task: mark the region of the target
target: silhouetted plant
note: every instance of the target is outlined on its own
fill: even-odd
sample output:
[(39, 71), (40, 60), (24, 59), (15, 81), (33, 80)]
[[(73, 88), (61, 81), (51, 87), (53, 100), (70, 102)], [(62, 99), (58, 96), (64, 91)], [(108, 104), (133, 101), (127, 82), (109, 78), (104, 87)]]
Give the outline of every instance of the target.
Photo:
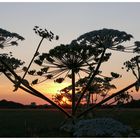
[(42, 76), (46, 78), (45, 80), (50, 79), (54, 79), (55, 82), (60, 83), (61, 83), (68, 77), (72, 79), (72, 113), (74, 116), (75, 100), (75, 75), (78, 75), (81, 79), (80, 72), (84, 72), (89, 74), (90, 69), (89, 71), (88, 67), (90, 68), (97, 63), (96, 60), (96, 59), (100, 54), (100, 50), (95, 49), (97, 48), (93, 48), (86, 46), (80, 46), (76, 43), (72, 43), (68, 45), (62, 45), (58, 46), (53, 49), (50, 50), (49, 53), (44, 53), (38, 56), (38, 59), (35, 60), (35, 63), (44, 68), (42, 69), (41, 67), (40, 71), (31, 71), (29, 72), (30, 74)]
[[(43, 37), (40, 43), (39, 44), (34, 56), (33, 57), (28, 67), (27, 69), (27, 67), (23, 67), (23, 69), (25, 72), (23, 77), (18, 76), (14, 70), (16, 68), (23, 64), (20, 60), (16, 59), (14, 57), (13, 58), (11, 53), (9, 58), (9, 55), (7, 58), (7, 54), (1, 54), (0, 61), (0, 67), (1, 65), (0, 70), (1, 70), (0, 72), (4, 73), (7, 78), (13, 83), (15, 87), (14, 91), (15, 91), (19, 88), (20, 88), (25, 91), (33, 95), (45, 100), (46, 101), (55, 106), (63, 112), (69, 117), (71, 117), (65, 110), (56, 104), (48, 98), (42, 94), (41, 93), (30, 86), (28, 81), (25, 79), (24, 78), (28, 70), (31, 65), (33, 60), (34, 60), (34, 58), (37, 54), (39, 48), (41, 44), (43, 39), (45, 38), (49, 38), (48, 36), (44, 36), (43, 34)], [(53, 39), (52, 37), (52, 33), (50, 33), (50, 38)], [(58, 40), (58, 36), (56, 36), (56, 40)], [(6, 72), (7, 70), (8, 72), (8, 73)], [(34, 27), (37, 28), (39, 27)], [(21, 38), (20, 35), (19, 37)]]
[[(15, 70), (24, 64), (24, 62), (20, 61), (22, 60), (17, 59), (12, 56), (12, 53), (8, 54), (6, 53), (2, 53), (4, 54), (0, 54), (0, 59), (2, 59), (7, 62), (7, 63), (11, 69)], [(7, 72), (8, 70), (4, 67), (5, 66), (0, 63), (0, 72), (4, 72), (2, 71)]]
[[(99, 77), (95, 77), (93, 82), (92, 82), (90, 86), (86, 92), (88, 99), (87, 97), (88, 101), (88, 107), (90, 103), (91, 105), (90, 100), (91, 100), (90, 98), (92, 97), (92, 105), (93, 103), (95, 104), (97, 103), (98, 97), (99, 95), (101, 99), (102, 96), (102, 100), (106, 97), (108, 96), (110, 90), (111, 92), (111, 89), (115, 89), (116, 87), (115, 85), (111, 84), (112, 80), (113, 80), (112, 77), (105, 77), (103, 78)], [(94, 98), (95, 96), (95, 100)]]
[[(131, 71), (135, 77), (138, 82), (137, 83), (135, 86), (136, 91), (138, 92), (140, 87), (140, 56), (139, 55), (134, 57), (128, 61), (124, 62), (124, 66), (125, 66), (127, 72)], [(122, 68), (124, 68), (123, 66)]]
[(5, 47), (17, 45), (16, 46), (18, 45), (18, 40), (22, 40), (20, 41), (24, 40), (24, 38), (18, 34), (16, 33), (12, 33), (8, 31), (1, 28), (0, 29), (0, 48), (3, 49)]
[[(33, 30), (34, 30), (36, 34), (37, 34), (41, 37), (42, 37), (41, 41), (40, 41), (36, 50), (33, 56), (33, 57), (30, 62), (27, 68), (25, 66), (23, 70), (25, 71), (25, 72), (21, 80), (21, 81), (18, 82), (15, 86), (14, 92), (15, 91), (18, 89), (18, 88), (22, 80), (24, 80), (25, 77), (27, 73), (28, 72), (31, 65), (34, 60), (34, 59), (38, 54), (39, 56), (39, 52), (38, 52), (41, 45), (44, 39), (49, 39), (47, 40), (51, 41), (55, 38), (57, 40), (60, 38), (57, 36), (55, 37), (53, 33), (50, 31), (50, 32), (46, 29), (44, 29), (44, 30), (40, 28), (37, 26), (35, 26)], [(36, 83), (37, 80), (33, 82), (33, 84)]]
[(128, 90), (127, 92), (124, 92), (119, 95), (118, 94), (115, 98), (115, 103), (116, 101), (118, 105), (119, 104), (121, 103), (122, 104), (131, 102), (133, 99), (133, 97), (129, 94)]
[[(90, 86), (87, 90), (83, 98), (83, 101), (84, 103), (87, 102), (87, 106), (89, 106), (89, 105), (92, 100), (92, 105), (94, 100), (94, 103), (96, 103), (98, 96), (102, 97), (102, 100), (108, 95), (110, 90), (116, 88), (116, 86), (112, 84), (111, 85), (112, 80), (120, 77), (120, 75), (116, 73), (111, 72), (111, 76), (110, 77), (106, 77), (100, 74), (99, 73), (98, 77), (95, 77), (94, 80)], [(75, 100), (77, 101), (80, 96), (83, 89), (85, 88), (87, 80), (89, 79), (89, 77), (86, 77), (82, 78), (76, 82), (75, 86), (77, 87), (76, 90)], [(57, 94), (67, 98), (70, 103), (71, 101), (71, 94), (72, 86), (69, 86), (61, 90), (59, 94)], [(95, 98), (92, 96), (95, 95)], [(60, 99), (59, 101), (61, 101)], [(57, 96), (56, 97), (57, 99)]]
[[(43, 99), (53, 105), (59, 109), (69, 117), (74, 117), (76, 110), (79, 105), (81, 100), (84, 96), (87, 91), (93, 90), (97, 92), (101, 92), (109, 90), (116, 87), (110, 84), (110, 77), (105, 77), (101, 79), (105, 82), (100, 81), (97, 86), (97, 76), (101, 74), (100, 67), (103, 62), (107, 62), (112, 54), (110, 53), (106, 53), (106, 50), (109, 49), (117, 51), (128, 52), (132, 53), (135, 52), (139, 53), (139, 48), (140, 44), (137, 40), (134, 45), (125, 47), (123, 42), (130, 41), (132, 35), (117, 30), (109, 29), (104, 29), (90, 32), (80, 36), (77, 40), (73, 40), (70, 44), (66, 45), (60, 45), (49, 51), (49, 53), (42, 53), (40, 56), (38, 51), (42, 43), (45, 38), (50, 41), (55, 38), (56, 40), (60, 37), (54, 35), (52, 32), (48, 32), (45, 28), (45, 30), (40, 29), (38, 26), (35, 26), (34, 31), (42, 38), (32, 59), (28, 67), (24, 67), (23, 69), (25, 72), (22, 78), (15, 73), (14, 69), (14, 65), (10, 66), (7, 61), (3, 60), (0, 56), (0, 63), (1, 67), (7, 70), (13, 78), (7, 74), (4, 73), (9, 80), (14, 83), (16, 91), (18, 87), (38, 97)], [(51, 100), (38, 91), (33, 88), (26, 79), (24, 79), (27, 73), (33, 75), (45, 77), (45, 81), (48, 79), (54, 79), (55, 82), (62, 83), (65, 79), (67, 77), (71, 78), (72, 82), (72, 116), (61, 107)], [(111, 99), (120, 95), (126, 91), (134, 86), (139, 86), (137, 85), (139, 82), (139, 59), (134, 59), (129, 65), (129, 61), (126, 66), (127, 68), (131, 64), (130, 68), (137, 79), (137, 81), (119, 91), (104, 99), (100, 102), (90, 107), (86, 110), (80, 114), (75, 117), (79, 117), (83, 115), (94, 108), (101, 105)], [(77, 97), (75, 96), (76, 84), (76, 80), (75, 76), (78, 75), (81, 80), (80, 72), (85, 72), (89, 78), (85, 82), (85, 87), (79, 95), (77, 102), (75, 101)], [(37, 64), (42, 67), (39, 71), (35, 70), (28, 71), (33, 61)], [(119, 77), (119, 74), (111, 72), (111, 76), (113, 79)], [(136, 67), (138, 68), (138, 76), (133, 70), (133, 65)], [(36, 79), (32, 83), (33, 85), (43, 81)], [(134, 65), (135, 60), (138, 64)], [(10, 44), (16, 45), (16, 43), (12, 43)], [(22, 40), (20, 36), (17, 36)], [(37, 56), (37, 59), (34, 58)], [(95, 88), (99, 87), (99, 89)]]
[[(18, 41), (23, 41), (24, 39), (23, 37), (16, 33), (13, 33), (8, 31), (1, 28), (0, 29), (0, 48), (3, 49), (6, 47), (13, 46), (18, 46)], [(7, 63), (9, 67), (15, 71), (16, 70), (25, 63), (21, 61), (22, 60), (17, 59), (14, 57), (13, 56), (11, 51), (9, 54), (5, 53), (0, 53), (0, 59), (1, 59)], [(4, 73), (10, 76), (10, 73), (4, 65), (0, 62), (0, 70), (1, 74)]]
[(104, 55), (107, 49), (115, 50), (125, 52), (129, 52), (131, 53), (136, 52), (136, 48), (138, 48), (138, 45), (135, 43), (134, 45), (125, 47), (125, 46), (121, 44), (127, 41), (130, 41), (133, 36), (125, 32), (112, 29), (104, 29), (100, 30), (97, 30), (86, 33), (82, 35), (78, 38), (77, 38), (76, 42), (80, 45), (86, 45), (95, 48), (100, 48), (102, 51), (101, 57), (99, 58), (98, 63), (94, 71), (91, 72), (91, 76), (86, 86), (81, 95), (81, 96), (78, 101), (76, 105), (76, 110), (83, 96), (87, 90), (94, 79), (94, 78), (97, 74), (103, 60)]

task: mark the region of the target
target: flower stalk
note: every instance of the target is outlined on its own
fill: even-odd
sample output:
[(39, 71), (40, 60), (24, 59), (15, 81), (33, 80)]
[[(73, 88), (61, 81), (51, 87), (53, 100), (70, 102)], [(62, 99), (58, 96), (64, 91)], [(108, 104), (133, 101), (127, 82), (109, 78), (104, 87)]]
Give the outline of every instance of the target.
[(104, 103), (108, 101), (118, 95), (128, 90), (137, 84), (138, 81), (135, 81), (135, 82), (126, 87), (119, 91), (106, 98), (100, 102), (95, 105), (94, 105), (88, 109), (79, 114), (77, 117), (78, 118), (82, 116), (93, 109), (100, 106)]
[(81, 94), (80, 98), (79, 98), (75, 107), (75, 111), (76, 111), (80, 103), (82, 98), (87, 90), (89, 88), (95, 77), (98, 73), (98, 71), (100, 67), (105, 53), (106, 49), (107, 48), (104, 48), (102, 54), (100, 58), (100, 60), (96, 68), (96, 69), (91, 77), (88, 82), (86, 86)]

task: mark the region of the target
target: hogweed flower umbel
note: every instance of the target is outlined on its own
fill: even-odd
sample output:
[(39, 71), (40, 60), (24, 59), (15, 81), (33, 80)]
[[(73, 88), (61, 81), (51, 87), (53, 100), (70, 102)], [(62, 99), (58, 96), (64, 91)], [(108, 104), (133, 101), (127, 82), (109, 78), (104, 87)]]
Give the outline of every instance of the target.
[(0, 29), (0, 48), (3, 49), (5, 47), (17, 45), (16, 46), (18, 45), (17, 41), (20, 40), (21, 40), (21, 41), (25, 39), (21, 36), (19, 34), (10, 32), (1, 28)]
[(49, 31), (46, 29), (39, 28), (38, 26), (35, 26), (33, 30), (34, 30), (36, 34), (43, 38), (49, 39), (49, 41), (53, 41), (51, 40), (54, 39), (58, 40), (59, 38), (59, 37), (57, 34), (56, 37), (52, 31)]
[(124, 46), (124, 42), (129, 41), (134, 37), (130, 34), (125, 33), (127, 32), (112, 29), (108, 29), (104, 28), (104, 29), (92, 31), (84, 34), (82, 35), (78, 38), (77, 37), (77, 42), (80, 44), (84, 44), (94, 47), (103, 48), (119, 51), (132, 53), (134, 52), (138, 52), (140, 51), (139, 46), (140, 46), (140, 42), (138, 41), (137, 41), (131, 46)]
[[(71, 72), (73, 69), (75, 73), (80, 76), (80, 73), (78, 72), (82, 71), (86, 73), (89, 73), (88, 67), (90, 67), (96, 64), (95, 58), (99, 56), (100, 55), (100, 51), (99, 51), (94, 48), (89, 47), (85, 46), (81, 46), (77, 44), (75, 44), (70, 45), (62, 45), (58, 46), (53, 49), (50, 50), (49, 53), (42, 53), (42, 55), (39, 55), (37, 59), (36, 58), (35, 63), (45, 68), (40, 69), (38, 72), (34, 71), (33, 74), (38, 74), (38, 75), (46, 77), (46, 79), (56, 79), (55, 81), (59, 83), (63, 82), (63, 80), (67, 77), (72, 77), (69, 75), (73, 74)], [(62, 75), (65, 77), (63, 78), (57, 78), (61, 76)], [(53, 69), (55, 70), (52, 70)]]

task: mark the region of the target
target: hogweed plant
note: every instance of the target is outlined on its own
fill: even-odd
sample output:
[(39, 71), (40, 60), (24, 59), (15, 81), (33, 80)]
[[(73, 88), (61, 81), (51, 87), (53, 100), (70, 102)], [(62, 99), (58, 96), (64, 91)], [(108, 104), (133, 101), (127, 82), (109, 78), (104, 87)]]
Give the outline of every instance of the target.
[[(85, 104), (87, 104), (87, 107), (93, 104), (96, 104), (98, 99), (98, 98), (102, 98), (102, 101), (105, 97), (109, 96), (110, 93), (109, 93), (112, 89), (116, 89), (116, 87), (113, 83), (112, 85), (111, 83), (114, 79), (119, 78), (122, 76), (116, 73), (112, 72), (111, 71), (110, 77), (109, 77), (99, 74), (94, 78), (94, 80), (90, 86), (87, 90), (83, 98), (82, 97), (82, 102)], [(67, 87), (59, 91), (61, 92), (57, 94), (52, 98), (57, 102), (60, 103), (63, 97), (66, 99), (65, 105), (69, 106), (70, 103), (72, 98), (71, 95), (71, 91), (72, 87), (71, 85)], [(75, 96), (76, 102), (80, 96), (82, 91), (85, 87), (87, 81), (89, 77), (84, 77), (77, 81), (75, 85), (76, 85), (76, 91), (77, 91)]]
[[(71, 98), (72, 102), (72, 115), (74, 116), (82, 98), (87, 90), (90, 89), (91, 84), (94, 80), (97, 75), (100, 74), (99, 68), (100, 68), (102, 62), (107, 62), (110, 57), (111, 54), (107, 53), (106, 52), (107, 49), (131, 53), (140, 51), (139, 50), (139, 44), (137, 40), (134, 45), (125, 47), (123, 42), (130, 41), (133, 36), (125, 32), (117, 31), (119, 30), (107, 29), (101, 29), (103, 30), (93, 31), (85, 34), (81, 36), (77, 39), (72, 41), (70, 44), (66, 45), (60, 45), (49, 51), (49, 53), (44, 53), (38, 57), (34, 62), (44, 68), (42, 68), (38, 71), (34, 70), (28, 72), (32, 75), (41, 76), (45, 78), (43, 81), (45, 81), (48, 79), (54, 79), (54, 81), (60, 83), (64, 81), (66, 77), (70, 77), (72, 80), (72, 84), (71, 88), (72, 92)], [(80, 92), (80, 96), (76, 102), (77, 97), (75, 94), (75, 85), (76, 87), (75, 80), (75, 75), (78, 75), (81, 79), (79, 71), (84, 71), (89, 77), (85, 83), (87, 83), (85, 87), (81, 93)], [(33, 84), (36, 84), (42, 82), (37, 79), (33, 81)], [(114, 97), (109, 97), (109, 99), (113, 98)], [(113, 72), (112, 75), (113, 77)]]
[[(140, 85), (140, 56), (138, 55), (134, 57), (128, 61), (124, 62), (124, 66), (125, 66), (127, 72), (131, 71), (135, 78), (136, 78), (137, 82), (137, 84), (135, 86), (136, 91), (139, 91)], [(123, 69), (125, 68), (123, 67), (122, 67)], [(137, 49), (139, 49), (138, 47)]]
[(2, 49), (6, 47), (13, 46), (17, 46), (18, 45), (18, 41), (21, 40), (22, 41), (25, 39), (23, 37), (16, 33), (13, 33), (8, 31), (1, 28), (0, 29), (0, 48)]
[(18, 82), (16, 86), (15, 84), (15, 90), (14, 90), (15, 92), (18, 88), (22, 80), (24, 80), (24, 79), (26, 75), (29, 70), (29, 69), (35, 58), (39, 53), (39, 49), (44, 39), (49, 39), (47, 40), (51, 41), (55, 38), (57, 40), (60, 38), (56, 35), (55, 37), (54, 35), (51, 31), (49, 32), (48, 30), (44, 29), (44, 30), (40, 28), (37, 26), (35, 26), (33, 30), (34, 30), (36, 34), (40, 36), (42, 38), (38, 45), (36, 50), (33, 56), (33, 57), (30, 62), (27, 68), (25, 66), (23, 69), (25, 72), (21, 80), (21, 81)]
[[(4, 29), (0, 28), (0, 48), (3, 49), (6, 47), (14, 46), (18, 46), (18, 41), (23, 41), (24, 39), (25, 38), (16, 33), (10, 32)], [(6, 62), (9, 67), (14, 71), (15, 71), (25, 63), (21, 61), (22, 60), (16, 59), (17, 58), (13, 57), (12, 52), (8, 53), (0, 53), (0, 59)], [(11, 77), (11, 74), (5, 66), (0, 62), (0, 73), (5, 75), (7, 77)]]
[[(129, 89), (135, 86), (137, 91), (139, 88), (139, 76), (140, 72), (139, 65), (139, 58), (138, 56), (129, 61), (124, 64), (128, 68), (128, 72), (131, 68), (132, 73), (136, 76), (136, 82), (131, 84), (119, 91), (105, 98), (100, 102), (87, 108), (87, 109), (79, 114), (76, 112), (81, 102), (87, 91), (91, 94), (96, 92), (105, 96), (112, 88), (115, 88), (115, 85), (111, 85), (111, 80), (120, 77), (117, 73), (111, 72), (111, 76), (109, 77), (102, 75), (102, 71), (100, 69), (102, 63), (106, 62), (110, 59), (111, 53), (107, 53), (106, 50), (110, 49), (112, 50), (124, 52), (129, 53), (140, 53), (140, 42), (136, 41), (132, 46), (125, 46), (125, 42), (130, 41), (133, 36), (124, 32), (112, 29), (104, 29), (92, 31), (84, 34), (79, 37), (75, 40), (73, 40), (70, 44), (57, 46), (49, 51), (41, 54), (39, 54), (39, 49), (44, 39), (51, 41), (54, 39), (58, 40), (60, 38), (54, 35), (51, 31), (41, 29), (37, 26), (35, 26), (34, 30), (36, 34), (41, 37), (41, 41), (39, 43), (31, 61), (27, 67), (23, 67), (24, 73), (22, 77), (17, 74), (15, 70), (17, 67), (22, 65), (22, 61), (16, 61), (14, 62), (12, 57), (7, 57), (7, 59), (0, 58), (0, 72), (4, 73), (9, 80), (15, 85), (15, 90), (21, 89), (48, 102), (53, 105), (58, 109), (62, 111), (67, 117), (78, 118), (90, 111), (96, 107), (101, 105), (105, 103), (109, 100), (125, 92)], [(72, 102), (72, 113), (70, 114), (64, 109), (59, 105), (35, 89), (32, 85), (37, 84), (44, 82), (49, 79), (53, 80), (61, 84), (66, 78), (71, 78), (71, 87), (72, 93), (70, 97)], [(9, 32), (3, 33), (3, 30), (1, 30), (1, 45), (7, 44), (9, 36), (8, 35)], [(39, 79), (35, 79), (30, 84), (27, 79), (25, 79), (26, 74), (31, 74), (29, 75), (44, 77), (43, 81)], [(79, 94), (76, 90), (77, 82), (82, 78), (84, 72), (86, 77), (83, 84), (81, 84), (82, 90), (79, 91)], [(41, 67), (40, 70), (29, 70), (33, 62), (34, 62)], [(14, 34), (13, 37), (18, 39), (16, 41), (24, 39), (19, 34)], [(12, 43), (12, 41), (10, 45), (17, 45), (17, 43)], [(5, 57), (3, 53), (1, 56)], [(138, 71), (138, 73), (135, 72)]]
[[(60, 109), (66, 116), (71, 117), (65, 110), (56, 104), (48, 98), (38, 91), (31, 87), (28, 81), (29, 80), (24, 79), (24, 78), (34, 59), (38, 52), (38, 50), (42, 42), (42, 39), (41, 41), (38, 46), (34, 56), (33, 57), (28, 67), (29, 68), (25, 67), (22, 68), (25, 72), (23, 76), (24, 77), (20, 77), (14, 70), (13, 67), (11, 67), (10, 63), (15, 66), (16, 64), (17, 66), (19, 62), (21, 61), (19, 60), (18, 60), (12, 57), (12, 58), (9, 57), (7, 58), (11, 60), (3, 59), (3, 57), (0, 57), (0, 70), (1, 70), (0, 72), (4, 73), (7, 78), (13, 83), (15, 87), (14, 91), (15, 91), (19, 88), (20, 88), (25, 91), (33, 95), (45, 100), (46, 101)], [(58, 36), (54, 36), (54, 35), (50, 30), (50, 35), (45, 29), (45, 32), (41, 30), (38, 26), (35, 26), (35, 29), (34, 29), (36, 33), (40, 35), (43, 38), (41, 39), (47, 38), (48, 39), (49, 37), (49, 41), (50, 41), (55, 38), (57, 41), (59, 37)], [(4, 54), (1, 54), (1, 56), (4, 56)], [(14, 59), (18, 61), (13, 61)], [(8, 71), (8, 74), (5, 72)], [(41, 33), (40, 33), (41, 31), (43, 32)], [(23, 65), (21, 64), (19, 64), (19, 65)], [(37, 30), (39, 29), (39, 31)], [(12, 63), (13, 62), (15, 63)]]
[(95, 70), (91, 72), (91, 76), (90, 79), (87, 84), (81, 95), (81, 96), (78, 101), (75, 109), (77, 109), (78, 105), (79, 105), (82, 98), (88, 88), (94, 79), (97, 74), (103, 60), (103, 57), (107, 49), (116, 50), (118, 51), (129, 52), (127, 51), (132, 52), (138, 47), (134, 45), (136, 44), (132, 45), (134, 46), (129, 46), (125, 47), (125, 46), (121, 44), (127, 41), (130, 41), (133, 36), (125, 32), (112, 29), (108, 29), (104, 28), (106, 29), (92, 31), (84, 34), (82, 35), (76, 40), (78, 44), (84, 44), (88, 46), (100, 48), (102, 50), (102, 54), (98, 61), (98, 63)]
[(34, 71), (34, 74), (37, 75), (45, 77), (45, 80), (50, 79), (54, 79), (55, 82), (62, 83), (67, 77), (71, 78), (72, 88), (72, 98), (71, 96), (72, 102), (72, 115), (76, 114), (75, 113), (74, 108), (75, 110), (75, 86), (76, 78), (74, 77), (79, 76), (77, 77), (81, 78), (80, 73), (83, 72), (87, 74), (89, 72), (88, 67), (94, 67), (92, 66), (96, 64), (96, 61), (93, 60), (96, 58), (100, 55), (100, 51), (95, 48), (93, 48), (85, 46), (81, 46), (76, 43), (72, 43), (69, 45), (62, 45), (58, 46), (53, 49), (50, 50), (49, 53), (44, 53), (38, 56), (38, 58), (34, 62), (44, 68), (39, 69), (41, 70), (39, 71)]
[(134, 100), (132, 94), (131, 96), (131, 92), (129, 91), (125, 91), (120, 94), (114, 97), (114, 100), (110, 103), (108, 105), (116, 104), (120, 106), (121, 105), (132, 102)]

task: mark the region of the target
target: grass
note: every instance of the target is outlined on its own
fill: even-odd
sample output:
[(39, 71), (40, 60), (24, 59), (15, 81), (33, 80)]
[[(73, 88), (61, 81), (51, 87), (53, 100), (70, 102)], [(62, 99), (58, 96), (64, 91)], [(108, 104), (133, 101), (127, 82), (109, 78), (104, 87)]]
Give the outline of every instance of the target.
[(60, 126), (60, 124), (65, 118), (65, 116), (58, 111), (38, 109), (25, 109), (27, 110), (21, 109), (8, 109), (4, 110), (0, 110), (0, 137), (56, 137), (63, 137), (63, 135), (59, 134), (58, 131), (58, 126)]
[(129, 125), (133, 128), (136, 129), (140, 129), (140, 110), (139, 108), (135, 109), (137, 108), (132, 109), (131, 107), (131, 109), (125, 108), (115, 108), (113, 109), (100, 109), (96, 110), (95, 115), (95, 117), (102, 117), (106, 116), (107, 117), (111, 117), (124, 123), (125, 124)]
[[(54, 109), (47, 109), (49, 110), (39, 109), (1, 109), (0, 112), (0, 137), (70, 137), (70, 135), (66, 133), (63, 133), (59, 131), (59, 127), (61, 123), (65, 118), (65, 116), (58, 111)], [(98, 109), (94, 112), (95, 117), (112, 117), (124, 123), (129, 125), (135, 129), (140, 129), (140, 109)]]

